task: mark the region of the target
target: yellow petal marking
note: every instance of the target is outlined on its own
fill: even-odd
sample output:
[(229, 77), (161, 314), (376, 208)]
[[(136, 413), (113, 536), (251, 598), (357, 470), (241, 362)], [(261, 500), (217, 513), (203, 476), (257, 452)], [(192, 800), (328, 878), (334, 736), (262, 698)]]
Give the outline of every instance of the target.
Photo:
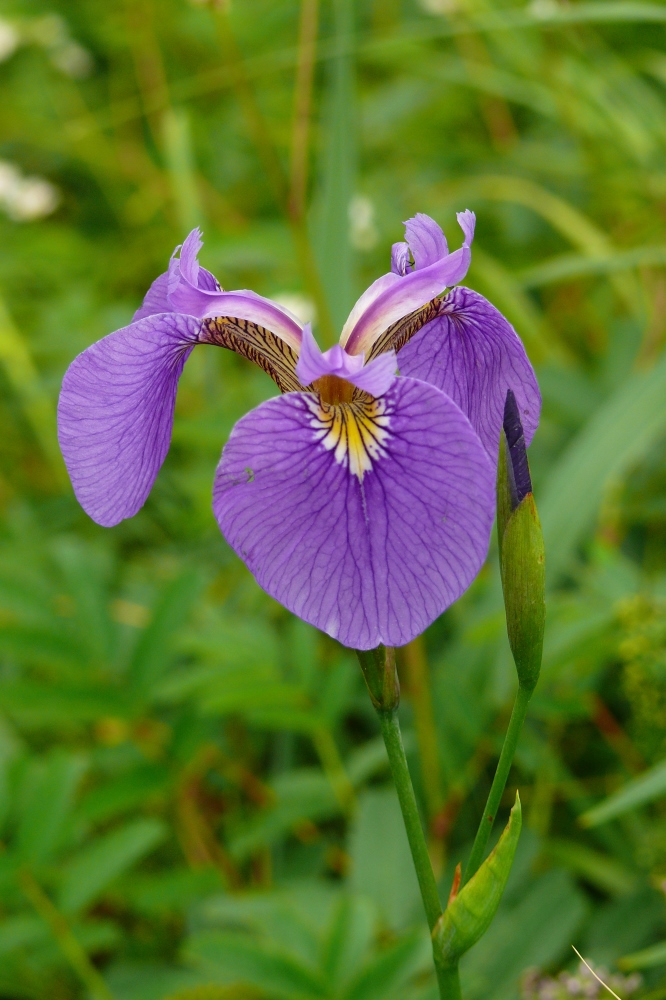
[(386, 455), (384, 445), (390, 437), (390, 411), (385, 399), (368, 397), (350, 402), (330, 404), (322, 401), (320, 397), (310, 395), (307, 402), (312, 414), (311, 425), (316, 431), (316, 439), (326, 450), (333, 451), (336, 460), (362, 481), (364, 474), (372, 469), (373, 462)]

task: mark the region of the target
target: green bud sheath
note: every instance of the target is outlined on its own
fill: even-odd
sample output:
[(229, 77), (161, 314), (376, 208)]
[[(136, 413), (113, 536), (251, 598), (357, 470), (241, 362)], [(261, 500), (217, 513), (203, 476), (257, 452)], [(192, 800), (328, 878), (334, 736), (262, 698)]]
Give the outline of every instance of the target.
[(508, 823), (495, 848), (470, 880), (451, 901), (435, 926), (432, 933), (435, 961), (444, 969), (456, 967), (460, 959), (486, 932), (496, 912), (505, 888), (512, 866), (522, 825), (520, 798), (518, 793)]
[(509, 519), (503, 536), (501, 568), (508, 636), (518, 675), (520, 685), (531, 692), (538, 681), (541, 663), (545, 622), (545, 566), (543, 536), (533, 494), (528, 493)]

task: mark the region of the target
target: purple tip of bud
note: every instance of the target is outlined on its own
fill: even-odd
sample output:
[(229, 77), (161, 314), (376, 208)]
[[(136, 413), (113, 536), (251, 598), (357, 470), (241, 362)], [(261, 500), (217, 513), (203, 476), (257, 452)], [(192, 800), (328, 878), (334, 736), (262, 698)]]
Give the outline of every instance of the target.
[(503, 422), (503, 426), (508, 448), (508, 458), (507, 469), (510, 481), (512, 498), (512, 508), (515, 509), (522, 501), (526, 495), (532, 492), (532, 485), (527, 456), (524, 434), (517, 402), (513, 391), (509, 389), (506, 396)]

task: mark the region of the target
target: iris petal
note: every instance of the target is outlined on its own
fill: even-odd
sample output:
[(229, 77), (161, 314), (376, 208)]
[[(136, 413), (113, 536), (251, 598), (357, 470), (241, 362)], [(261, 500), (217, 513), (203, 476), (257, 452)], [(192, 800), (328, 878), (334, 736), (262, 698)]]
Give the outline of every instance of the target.
[[(466, 211), (456, 215), (465, 238), (462, 247), (449, 255), (444, 236), (439, 226), (427, 216), (417, 216), (407, 222), (408, 232), (415, 239), (415, 270), (405, 274), (390, 272), (375, 281), (355, 304), (343, 328), (340, 342), (350, 354), (364, 354), (369, 357), (375, 343), (389, 327), (438, 296), (448, 286), (453, 286), (463, 279), (471, 262), (470, 246), (473, 238), (475, 218), (474, 213)], [(404, 262), (398, 252), (392, 253), (392, 267), (399, 269)], [(444, 253), (440, 259), (434, 256), (440, 250)]]
[(531, 441), (539, 421), (541, 398), (535, 374), (519, 337), (511, 325), (491, 303), (478, 293), (464, 287), (457, 287), (448, 294), (440, 306), (438, 317), (427, 324), (398, 352), (398, 364), (402, 374), (428, 382), (449, 395), (466, 414), (494, 462), (497, 456), (507, 391), (511, 389), (516, 397), (527, 444)]
[(238, 421), (223, 452), (216, 476), (213, 508), (223, 534), (265, 590), (294, 613), (349, 646), (361, 649), (406, 643), (422, 631), (468, 587), (485, 559), (494, 511), (494, 477), (491, 463), (467, 419), (453, 402), (437, 389), (408, 378), (394, 379), (386, 394), (353, 410), (354, 404), (326, 407), (315, 394), (295, 393), (269, 400)]
[(61, 448), (77, 498), (91, 518), (107, 527), (135, 514), (145, 501), (169, 448), (178, 381), (185, 362), (198, 338), (201, 322), (192, 317), (169, 313), (143, 318), (95, 343), (74, 360), (65, 374), (58, 407), (58, 433)]
[(430, 265), (448, 255), (448, 245), (441, 227), (428, 215), (418, 212), (415, 216), (405, 222), (405, 236), (413, 257), (415, 269), (421, 269)]

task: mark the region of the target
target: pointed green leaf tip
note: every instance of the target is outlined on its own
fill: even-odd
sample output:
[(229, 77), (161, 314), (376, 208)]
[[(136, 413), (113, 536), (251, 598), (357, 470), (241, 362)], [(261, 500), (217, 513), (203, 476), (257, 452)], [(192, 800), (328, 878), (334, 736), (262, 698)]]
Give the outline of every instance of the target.
[(486, 932), (496, 912), (510, 873), (522, 825), (522, 817), (520, 799), (518, 793), (508, 823), (497, 845), (473, 877), (451, 901), (433, 929), (433, 948), (436, 962), (443, 968), (455, 967), (464, 953), (468, 951)]
[(498, 512), (497, 516), (501, 573), (505, 604), (508, 636), (521, 687), (530, 692), (534, 690), (540, 673), (545, 623), (545, 561), (543, 536), (533, 494), (529, 491), (514, 508), (511, 502), (510, 479), (507, 470), (505, 438), (502, 434), (500, 444), (500, 459), (498, 469)]

